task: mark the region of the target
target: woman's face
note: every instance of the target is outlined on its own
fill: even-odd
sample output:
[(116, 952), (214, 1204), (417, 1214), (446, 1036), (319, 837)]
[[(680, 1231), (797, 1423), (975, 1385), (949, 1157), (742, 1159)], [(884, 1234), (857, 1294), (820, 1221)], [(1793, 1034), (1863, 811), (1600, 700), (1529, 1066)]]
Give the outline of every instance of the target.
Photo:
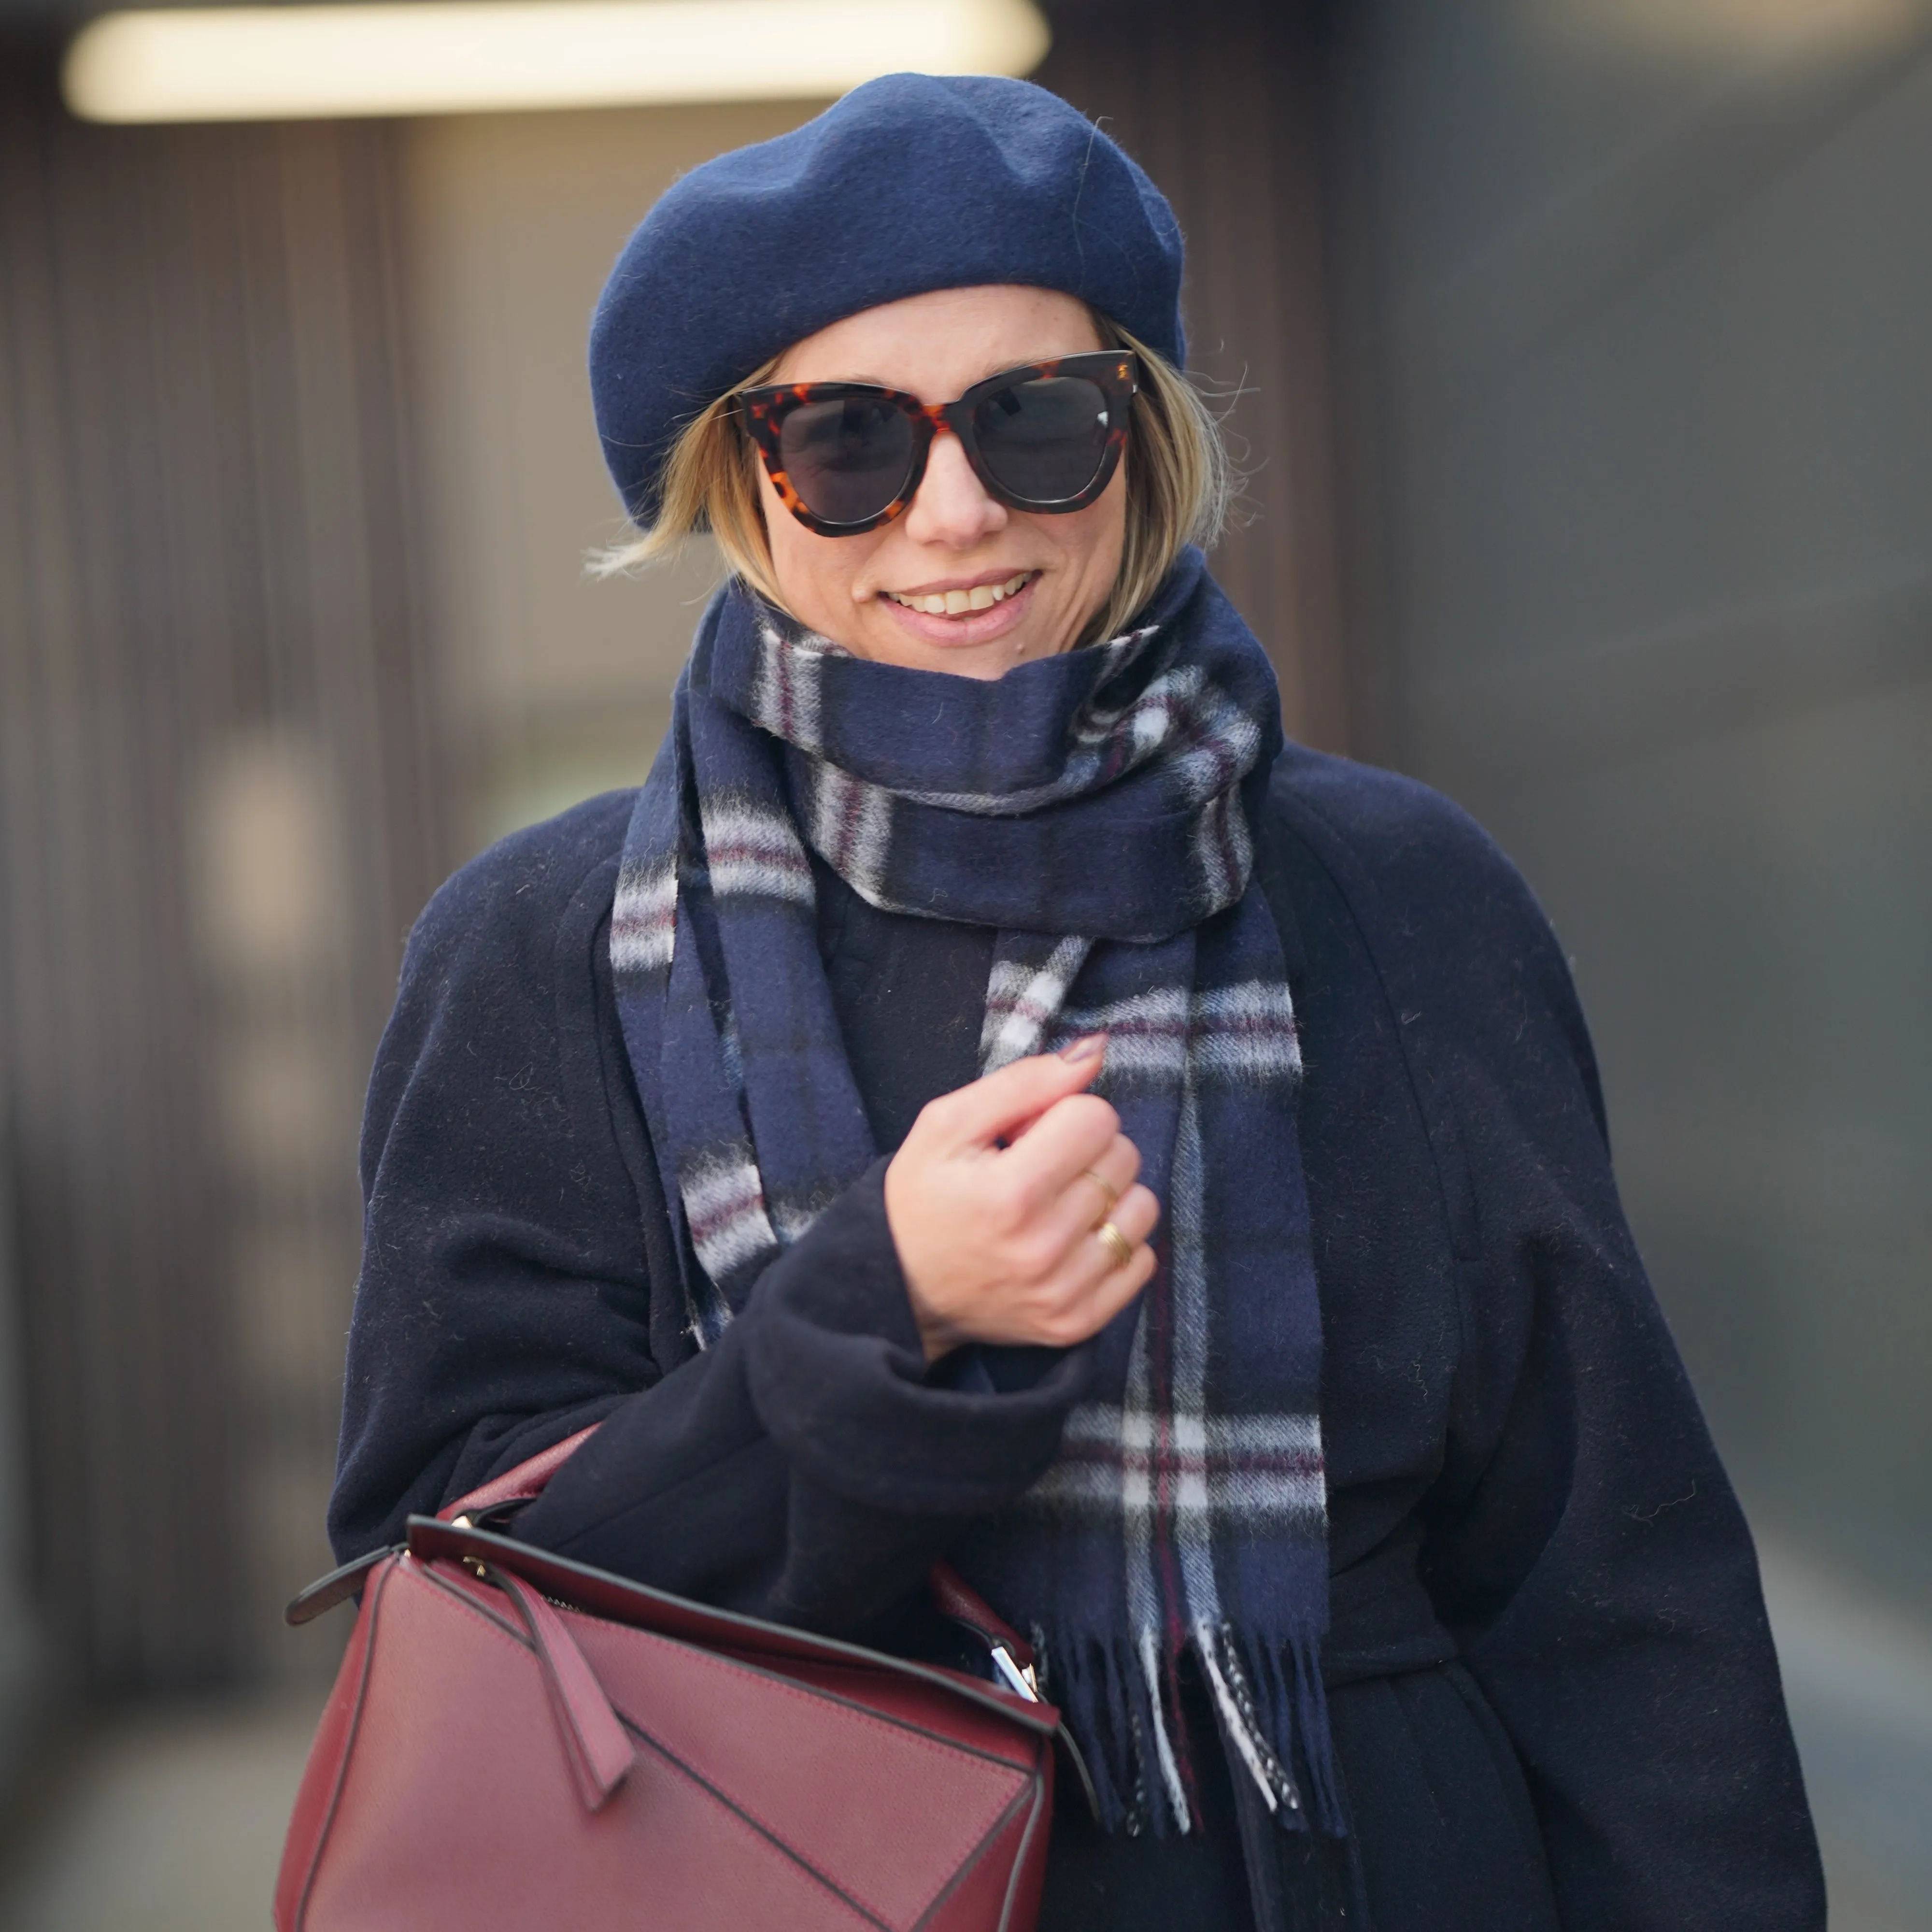
[[(1124, 551), (1126, 458), (1097, 500), (1078, 512), (1045, 515), (1008, 509), (986, 493), (952, 434), (935, 436), (923, 476), (909, 509), (892, 522), (859, 535), (827, 538), (807, 530), (785, 508), (760, 465), (759, 479), (774, 578), (784, 606), (801, 622), (862, 658), (993, 680), (1018, 662), (1070, 650), (1112, 590)], [(771, 382), (857, 381), (898, 389), (931, 405), (952, 401), (976, 382), (1017, 365), (1102, 348), (1084, 305), (1064, 293), (1015, 286), (982, 286), (922, 294), (853, 314), (796, 344), (778, 361)], [(898, 601), (983, 587), (1006, 587), (1007, 594), (989, 608), (937, 615)]]

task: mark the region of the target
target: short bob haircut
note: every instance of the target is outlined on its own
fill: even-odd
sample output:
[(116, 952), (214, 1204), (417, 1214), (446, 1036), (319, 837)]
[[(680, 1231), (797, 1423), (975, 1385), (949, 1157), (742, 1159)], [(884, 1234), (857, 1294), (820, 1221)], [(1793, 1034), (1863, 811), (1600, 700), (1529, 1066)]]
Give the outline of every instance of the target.
[[(1186, 544), (1211, 545), (1222, 529), (1237, 485), (1216, 416), (1193, 384), (1158, 353), (1096, 311), (1092, 315), (1102, 347), (1131, 349), (1139, 358), (1142, 379), (1134, 401), (1127, 452), (1126, 528), (1121, 566), (1112, 593), (1079, 643), (1118, 635), (1147, 604)], [(602, 552), (592, 564), (597, 575), (608, 575), (668, 560), (695, 533), (711, 533), (730, 570), (775, 605), (784, 602), (772, 577), (757, 473), (758, 455), (734, 410), (736, 389), (716, 399), (682, 430), (664, 463), (659, 516), (651, 527)], [(767, 381), (780, 358), (773, 358), (740, 386), (748, 389)]]

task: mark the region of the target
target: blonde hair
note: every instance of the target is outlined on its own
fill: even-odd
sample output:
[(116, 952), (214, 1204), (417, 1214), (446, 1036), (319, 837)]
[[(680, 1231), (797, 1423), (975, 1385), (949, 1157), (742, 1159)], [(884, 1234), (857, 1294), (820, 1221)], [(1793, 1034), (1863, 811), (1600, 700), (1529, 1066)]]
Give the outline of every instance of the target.
[[(1126, 526), (1121, 563), (1112, 593), (1079, 642), (1118, 635), (1148, 602), (1184, 547), (1190, 542), (1210, 546), (1222, 531), (1237, 485), (1216, 414), (1191, 382), (1163, 357), (1097, 311), (1092, 317), (1104, 347), (1131, 349), (1139, 359), (1141, 374), (1126, 455)], [(709, 532), (731, 572), (773, 604), (784, 605), (773, 577), (758, 480), (758, 455), (735, 413), (736, 389), (716, 398), (682, 429), (663, 467), (658, 515), (652, 524), (596, 556), (591, 568), (602, 577), (668, 561), (694, 533)], [(779, 358), (772, 359), (738, 386), (750, 389), (770, 380)]]

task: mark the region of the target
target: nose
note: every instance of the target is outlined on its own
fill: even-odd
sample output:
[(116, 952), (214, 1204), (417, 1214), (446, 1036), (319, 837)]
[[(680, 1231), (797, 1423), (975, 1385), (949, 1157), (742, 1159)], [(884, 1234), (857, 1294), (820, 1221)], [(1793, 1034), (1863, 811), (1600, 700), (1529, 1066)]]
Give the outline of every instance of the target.
[(957, 436), (944, 430), (934, 437), (923, 476), (907, 515), (907, 533), (914, 542), (965, 549), (1003, 528), (1007, 519), (1006, 509), (988, 494), (968, 461)]

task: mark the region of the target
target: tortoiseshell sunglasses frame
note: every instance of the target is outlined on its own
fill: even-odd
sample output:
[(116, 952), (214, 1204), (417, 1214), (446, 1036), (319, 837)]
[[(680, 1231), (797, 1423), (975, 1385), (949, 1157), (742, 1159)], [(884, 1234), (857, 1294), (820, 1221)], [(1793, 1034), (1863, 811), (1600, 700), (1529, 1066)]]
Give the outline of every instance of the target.
[[(766, 473), (785, 507), (805, 527), (818, 534), (836, 536), (864, 533), (896, 518), (909, 508), (924, 475), (934, 436), (943, 428), (955, 434), (976, 475), (988, 494), (1010, 507), (1035, 513), (1073, 512), (1097, 500), (1112, 479), (1127, 440), (1130, 403), (1138, 389), (1138, 361), (1130, 350), (1088, 352), (1016, 366), (976, 383), (952, 403), (927, 406), (914, 395), (880, 386), (838, 382), (769, 385), (740, 391), (735, 400), (740, 421), (758, 449)], [(1095, 474), (1087, 486), (1072, 497), (1043, 500), (1022, 498), (991, 475), (977, 447), (972, 422), (973, 409), (985, 395), (1016, 383), (1058, 376), (1082, 378), (1093, 382), (1107, 401), (1109, 428)], [(906, 477), (888, 505), (862, 521), (838, 524), (820, 517), (805, 503), (783, 467), (782, 435), (784, 419), (800, 405), (850, 399), (886, 400), (912, 422), (914, 439)]]

